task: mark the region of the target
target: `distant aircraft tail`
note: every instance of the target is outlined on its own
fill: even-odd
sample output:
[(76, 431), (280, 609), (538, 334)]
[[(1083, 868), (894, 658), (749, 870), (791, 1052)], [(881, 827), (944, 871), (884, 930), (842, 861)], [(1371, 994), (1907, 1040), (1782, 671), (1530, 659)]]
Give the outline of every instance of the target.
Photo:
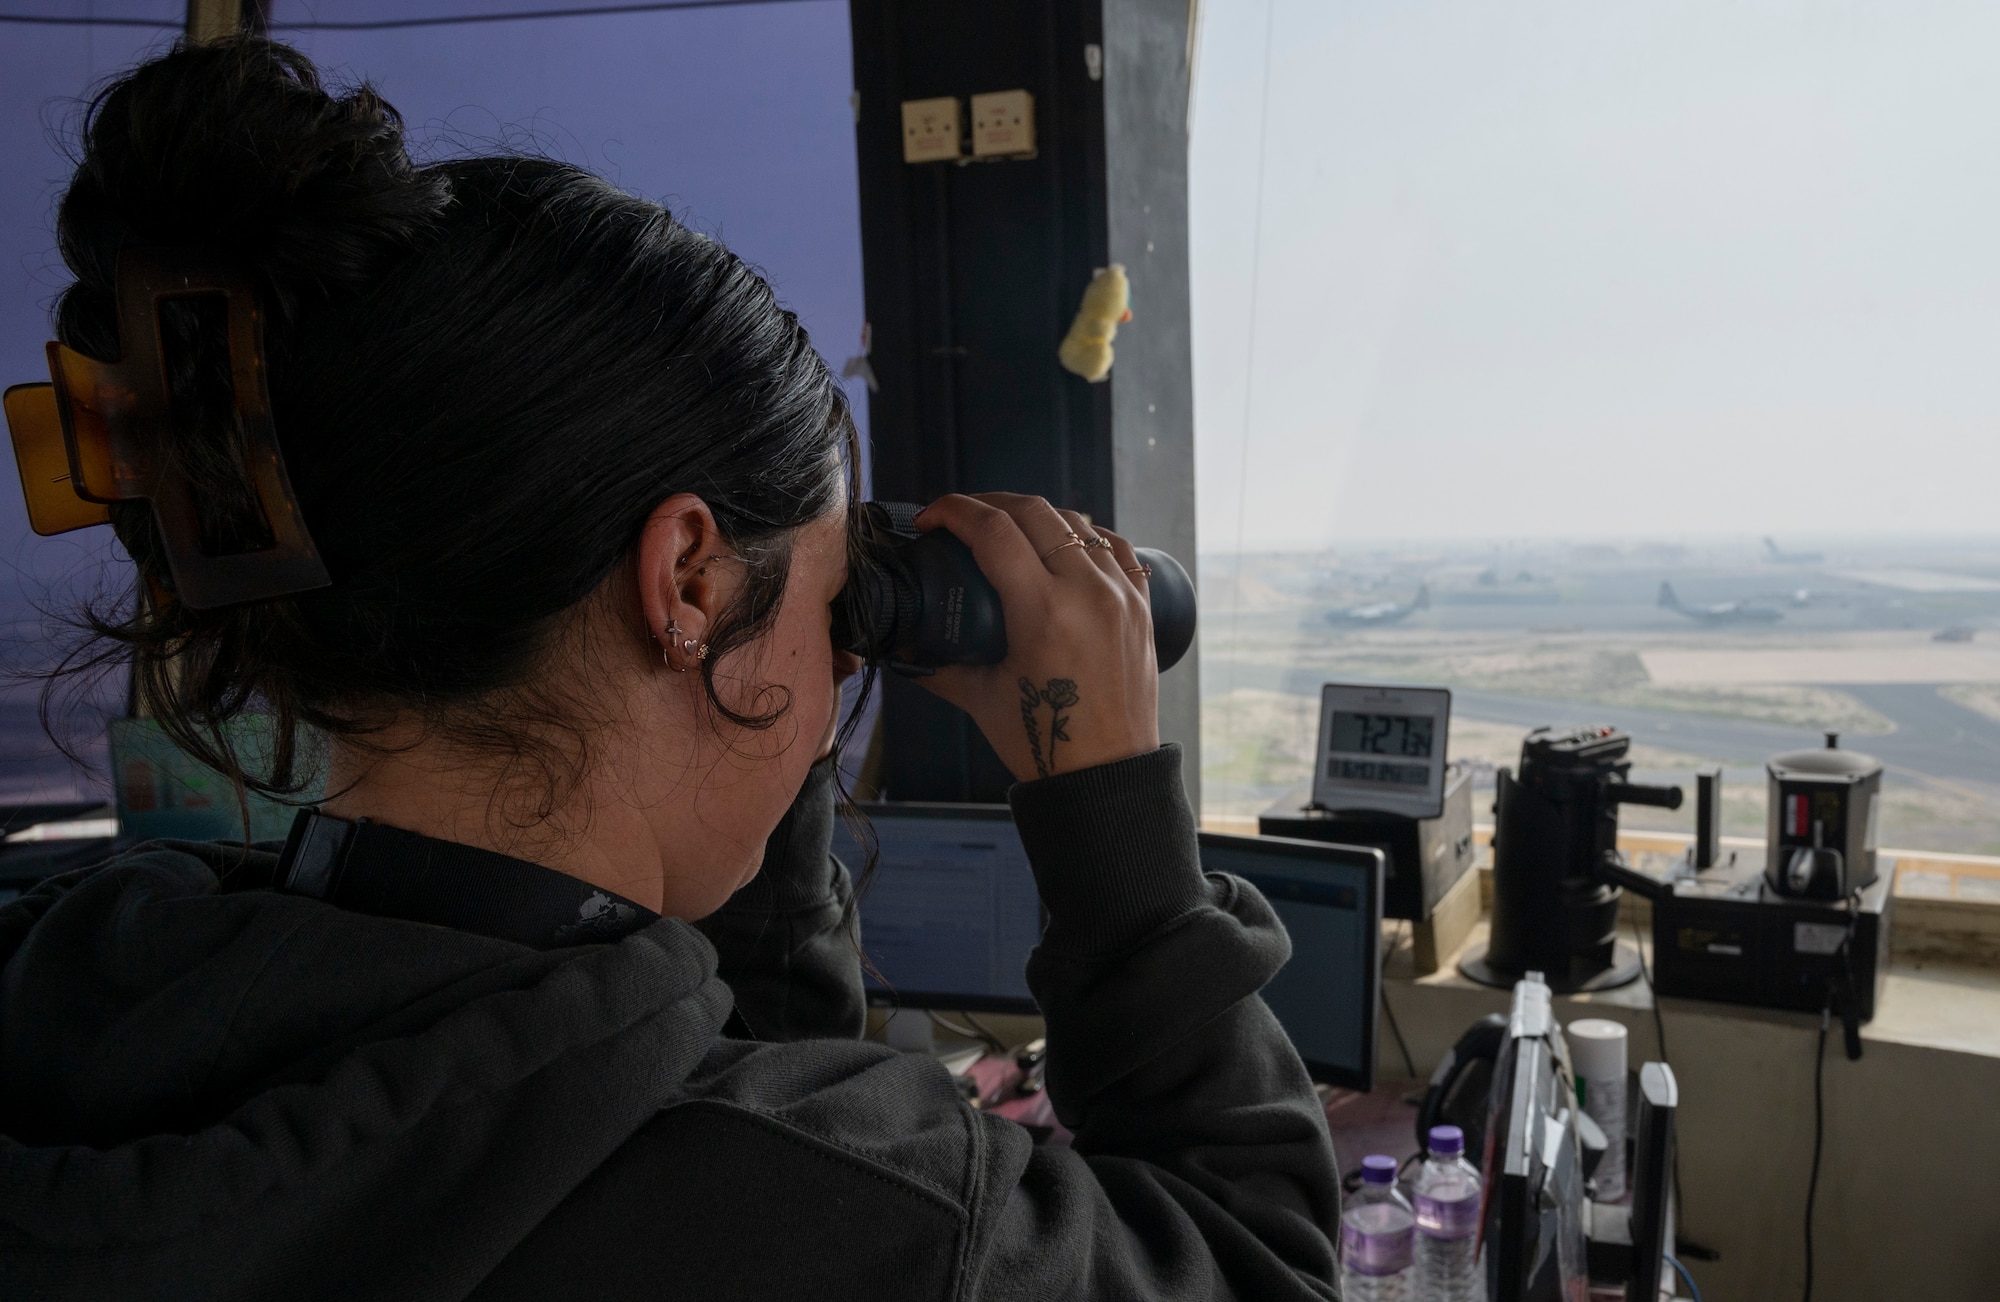
[(1431, 598), (1427, 583), (1420, 584), (1412, 603), (1411, 609), (1415, 611), (1428, 610), (1431, 606)]
[(1781, 559), (1783, 554), (1776, 543), (1773, 537), (1766, 536), (1763, 540), (1768, 552), (1773, 559)]
[(1659, 607), (1677, 611), (1681, 609), (1681, 604), (1670, 582), (1663, 581), (1660, 586), (1657, 601)]

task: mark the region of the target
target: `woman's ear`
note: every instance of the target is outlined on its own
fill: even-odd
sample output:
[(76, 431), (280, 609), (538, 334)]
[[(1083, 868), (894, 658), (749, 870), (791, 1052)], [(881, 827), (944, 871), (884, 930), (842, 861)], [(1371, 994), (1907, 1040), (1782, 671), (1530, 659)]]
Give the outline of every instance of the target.
[(730, 558), (707, 503), (694, 494), (678, 494), (663, 501), (648, 517), (635, 553), (639, 598), (650, 636), (670, 667), (684, 671), (697, 667), (721, 613), (733, 598), (742, 578), (740, 566), (713, 563)]

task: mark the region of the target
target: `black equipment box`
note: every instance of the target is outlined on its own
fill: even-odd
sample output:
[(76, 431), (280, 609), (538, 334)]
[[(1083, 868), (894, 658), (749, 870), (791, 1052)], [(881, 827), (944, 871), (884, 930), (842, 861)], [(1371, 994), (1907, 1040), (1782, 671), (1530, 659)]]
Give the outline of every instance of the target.
[[(1524, 738), (1518, 773), (1497, 769), (1493, 855), (1493, 895), (1489, 944), (1462, 957), (1459, 970), (1477, 982), (1507, 988), (1536, 971), (1557, 994), (1609, 989), (1637, 980), (1642, 968), (1637, 950), (1616, 940), (1623, 879), (1616, 876), (1619, 809), (1626, 803), (1676, 809), (1682, 800), (1679, 788), (1630, 784), (1629, 734), (1608, 725), (1536, 728)], [(1658, 884), (1633, 875), (1632, 885), (1649, 890)]]
[(1382, 850), (1386, 863), (1383, 916), (1424, 923), (1438, 903), (1471, 867), (1475, 858), (1470, 777), (1463, 767), (1454, 765), (1446, 772), (1442, 814), (1426, 819), (1361, 811), (1334, 812), (1311, 805), (1305, 788), (1294, 792), (1259, 816), (1259, 834), (1337, 843)]
[(1805, 900), (1775, 894), (1764, 880), (1762, 850), (1738, 849), (1733, 862), (1673, 882), (1669, 892), (1653, 901), (1654, 984), (1657, 994), (1809, 1012), (1825, 1010), (1833, 992), (1836, 1013), (1851, 989), (1855, 1020), (1871, 1020), (1887, 969), (1894, 863), (1882, 861), (1876, 880), (1859, 892), (1858, 906), (1850, 911), (1845, 902)]

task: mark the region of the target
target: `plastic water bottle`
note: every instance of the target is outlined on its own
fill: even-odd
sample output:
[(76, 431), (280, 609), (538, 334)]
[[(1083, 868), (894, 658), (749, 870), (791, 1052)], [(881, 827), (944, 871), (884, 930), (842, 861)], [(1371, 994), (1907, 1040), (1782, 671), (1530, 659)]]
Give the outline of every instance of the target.
[(1429, 1130), (1429, 1153), (1413, 1183), (1416, 1228), (1415, 1249), (1415, 1302), (1485, 1302), (1485, 1282), (1477, 1256), (1481, 1201), (1480, 1176), (1463, 1156), (1464, 1138), (1459, 1126), (1440, 1125)]
[(1363, 1159), (1363, 1187), (1348, 1203), (1341, 1217), (1341, 1263), (1342, 1295), (1346, 1302), (1415, 1302), (1413, 1291), (1415, 1215), (1410, 1204), (1395, 1187), (1398, 1163), (1390, 1156), (1372, 1155)]

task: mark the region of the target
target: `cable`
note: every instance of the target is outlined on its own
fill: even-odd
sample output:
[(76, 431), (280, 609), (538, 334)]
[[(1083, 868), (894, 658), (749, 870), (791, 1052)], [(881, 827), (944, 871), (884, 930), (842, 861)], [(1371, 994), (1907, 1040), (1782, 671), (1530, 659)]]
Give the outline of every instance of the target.
[(1823, 1011), (1817, 1041), (1814, 1081), (1814, 1143), (1806, 1202), (1804, 1226), (1805, 1274), (1802, 1302), (1811, 1302), (1814, 1283), (1814, 1257), (1813, 1226), (1817, 1184), (1821, 1166), (1823, 1139), (1823, 1096), (1824, 1052), (1831, 1019), (1832, 1001), (1830, 997)]
[[(1402, 942), (1404, 928), (1399, 926), (1388, 949), (1384, 952), (1381, 962), (1381, 972), (1378, 983), (1380, 1003), (1405, 1064), (1408, 1078), (1417, 1080), (1418, 1074), (1387, 995), (1386, 973), (1389, 961)], [(1405, 919), (1405, 926), (1409, 925)]]
[(1686, 1285), (1692, 1297), (1692, 1302), (1702, 1302), (1702, 1295), (1689, 1270), (1674, 1254), (1665, 1254), (1664, 1259), (1677, 1273), (1681, 1279)]
[(988, 1031), (975, 1030), (956, 1024), (935, 1011), (930, 1011), (927, 1015), (934, 1024), (962, 1037), (980, 1042), (999, 1056), (1005, 1056), (1008, 1048)]
[(68, 16), (0, 14), (0, 23), (28, 25), (72, 27), (109, 27), (142, 28), (160, 30), (179, 30), (185, 25), (180, 21), (108, 17), (74, 17)]
[[(803, 0), (666, 0), (662, 2), (578, 7), (381, 20), (269, 22), (270, 30), (309, 31), (372, 31), (576, 17), (611, 16), (670, 11), (798, 2)], [(143, 28), (157, 30), (179, 30), (185, 25), (181, 21), (109, 17), (75, 17), (50, 15), (0, 14), (0, 23), (49, 26)]]
[[(1814, 1077), (1814, 1138), (1804, 1220), (1805, 1279), (1801, 1302), (1810, 1302), (1814, 1284), (1814, 1217), (1817, 1188), (1823, 1157), (1825, 1047), (1840, 986), (1830, 980), (1826, 1004), (1823, 1009), (1816, 1045)], [(1858, 890), (1849, 896), (1847, 932), (1841, 944), (1841, 954), (1847, 974), (1846, 997), (1852, 1000), (1851, 945), (1857, 918), (1859, 895)], [(1844, 1022), (1851, 1014), (1852, 1003), (1842, 1009)], [(1859, 1052), (1850, 1040), (1850, 1051)]]
[(1012, 1057), (1016, 1047), (1009, 1045), (969, 1012), (961, 1010), (959, 1014), (968, 1025), (976, 1031), (981, 1039), (991, 1046), (995, 1046), (998, 1054), (1003, 1057)]
[[(1242, 589), (1247, 484), (1253, 405), (1262, 235), (1272, 54), (1276, 0), (1267, 0), (1265, 41), (1260, 105), (1256, 183), (1254, 195), (1248, 318), (1246, 333), (1244, 389), (1237, 509), (1235, 580), (1231, 589), (1228, 637), (1230, 672), (1224, 686), (1224, 695), (1234, 691), (1238, 618)], [(1235, 708), (1224, 715), (1223, 751), (1233, 751)]]
[(301, 30), (366, 31), (572, 17), (612, 16), (686, 9), (719, 8), (780, 3), (797, 3), (801, 0), (668, 0), (668, 2), (602, 6), (372, 21), (312, 21), (295, 23), (271, 22), (272, 29)]
[[(1646, 958), (1643, 934), (1640, 929), (1636, 915), (1631, 922), (1635, 942), (1634, 946), (1649, 995), (1656, 1032), (1656, 1037), (1662, 1063), (1670, 1063), (1662, 1013), (1658, 996)], [(1678, 1186), (1675, 1194), (1679, 1198)]]

